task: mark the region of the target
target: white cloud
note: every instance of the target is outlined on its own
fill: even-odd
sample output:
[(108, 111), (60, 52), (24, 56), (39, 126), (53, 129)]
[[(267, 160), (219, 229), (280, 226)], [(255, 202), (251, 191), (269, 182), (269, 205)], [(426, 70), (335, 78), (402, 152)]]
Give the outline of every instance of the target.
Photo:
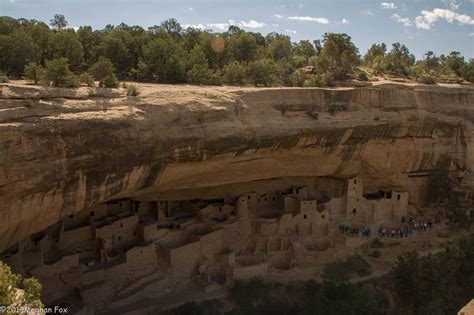
[(295, 30), (285, 29), (285, 32), (290, 33), (296, 34), (297, 32)]
[(183, 28), (187, 29), (185, 28), (194, 28), (205, 29), (205, 26), (204, 25), (199, 23), (200, 24), (185, 24), (184, 23)]
[(375, 14), (369, 9), (361, 11), (361, 13), (367, 15), (372, 16)]
[(191, 11), (193, 11), (193, 8), (191, 7), (188, 9)]
[(291, 20), (306, 21), (317, 22), (323, 24), (329, 24), (329, 20), (327, 18), (321, 17), (302, 16), (292, 16), (287, 18)]
[(379, 5), (384, 9), (396, 9), (397, 7), (398, 6), (394, 3), (389, 3), (383, 2)]
[(282, 18), (284, 17), (278, 14), (275, 14), (274, 17), (278, 18)]
[(470, 33), (469, 32), (469, 36), (474, 36), (474, 32)]
[(9, 0), (9, 3), (15, 3), (17, 1), (15, 0)]
[(305, 6), (303, 4), (299, 4), (299, 8), (303, 8)]
[(273, 27), (278, 27), (280, 25), (278, 24), (272, 24)]
[(405, 27), (411, 26), (413, 25), (412, 21), (408, 18), (403, 18), (398, 14), (394, 13), (396, 14), (392, 14), (391, 19), (397, 22), (398, 23), (402, 23)]
[(227, 30), (231, 23), (209, 23), (205, 25), (210, 28), (216, 30), (214, 29), (223, 30)]
[(248, 22), (242, 21), (241, 21), (240, 25), (244, 26), (242, 27), (255, 28), (260, 28), (265, 26), (266, 24), (262, 22), (260, 22), (253, 20), (249, 20)]
[(344, 18), (341, 20), (341, 24), (350, 24), (350, 21)]
[(447, 9), (442, 9), (436, 8), (432, 11), (427, 11), (425, 10), (421, 11), (421, 15), (418, 15), (415, 19), (415, 23), (416, 27), (420, 29), (424, 29), (428, 30), (432, 28), (436, 22), (440, 20), (444, 20), (450, 23), (457, 22), (461, 25), (474, 25), (474, 19), (467, 15), (457, 13)]

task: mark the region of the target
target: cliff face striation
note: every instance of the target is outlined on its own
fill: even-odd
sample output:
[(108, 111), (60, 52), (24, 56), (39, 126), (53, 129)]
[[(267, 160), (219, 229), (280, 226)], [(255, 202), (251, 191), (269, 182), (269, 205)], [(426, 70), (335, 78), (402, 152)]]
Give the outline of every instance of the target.
[(106, 90), (89, 88), (69, 89), (49, 88), (12, 84), (0, 85), (0, 251), (28, 236), (43, 230), (67, 216), (111, 199), (127, 197), (146, 199), (153, 195), (193, 198), (205, 192), (212, 198), (212, 190), (260, 181), (291, 177), (322, 176), (346, 178), (359, 175), (368, 178), (366, 185), (394, 187), (412, 192), (411, 203), (421, 202), (426, 176), (444, 154), (452, 158), (452, 169), (468, 174), (474, 167), (474, 88), (458, 86), (429, 86), (383, 83), (368, 87), (328, 89), (306, 88), (249, 88), (140, 85), (140, 97), (125, 97), (123, 90)]

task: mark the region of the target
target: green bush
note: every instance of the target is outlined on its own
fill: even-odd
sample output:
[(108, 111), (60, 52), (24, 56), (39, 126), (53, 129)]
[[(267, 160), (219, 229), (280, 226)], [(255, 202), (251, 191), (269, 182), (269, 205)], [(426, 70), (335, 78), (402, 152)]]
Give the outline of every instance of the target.
[(249, 62), (247, 69), (247, 76), (255, 86), (262, 85), (267, 86), (271, 86), (275, 79), (275, 75), (276, 65), (272, 60), (268, 59), (261, 59), (255, 61)]
[(30, 80), (34, 82), (34, 84), (38, 84), (38, 82), (44, 80), (46, 73), (45, 69), (39, 65), (35, 62), (29, 62), (25, 67), (24, 71), (26, 79)]
[(91, 66), (89, 70), (93, 75), (95, 79), (99, 81), (99, 87), (116, 88), (120, 85), (115, 75), (115, 68), (113, 64), (109, 59), (104, 57), (100, 57), (98, 61), (93, 65)]
[(7, 75), (0, 71), (0, 83), (8, 83), (9, 81), (9, 79)]
[(307, 114), (311, 119), (318, 120), (319, 118), (319, 113), (315, 111), (308, 111)]
[(140, 92), (137, 86), (132, 84), (127, 86), (126, 95), (128, 96), (132, 96), (136, 97), (137, 96), (141, 93)]
[(363, 81), (368, 81), (369, 79), (368, 75), (364, 72), (359, 72), (357, 76), (358, 80)]
[(297, 87), (301, 87), (304, 86), (305, 81), (308, 79), (308, 75), (307, 75), (301, 71), (297, 70), (291, 75), (290, 76), (289, 80), (291, 84), (291, 86)]
[(100, 85), (101, 87), (112, 88), (118, 88), (119, 86), (119, 82), (115, 76), (116, 75), (112, 74), (104, 78)]
[(52, 85), (58, 87), (76, 87), (79, 85), (79, 81), (75, 75), (70, 71), (68, 62), (66, 58), (60, 58), (54, 59), (46, 62), (46, 78), (49, 83), (50, 81)]
[(210, 84), (212, 75), (213, 75), (212, 70), (205, 64), (195, 64), (187, 73), (187, 77), (190, 83), (195, 84), (201, 84), (206, 85)]
[(326, 73), (322, 74), (317, 74), (309, 75), (307, 79), (304, 84), (304, 86), (309, 87), (327, 87), (331, 85), (332, 81), (332, 77), (329, 73)]
[(246, 75), (246, 70), (244, 65), (243, 64), (236, 61), (233, 61), (223, 67), (223, 80), (226, 84), (233, 85), (243, 85)]
[(95, 83), (94, 79), (89, 73), (85, 72), (81, 74), (80, 73), (79, 80), (80, 82), (87, 85), (89, 87), (95, 87)]
[(422, 74), (418, 77), (417, 81), (423, 84), (436, 84), (436, 78), (433, 76), (429, 74)]
[[(28, 278), (22, 279), (20, 275), (17, 275), (12, 272), (10, 267), (0, 260), (0, 306), (8, 306), (14, 304), (21, 306), (39, 307), (43, 306), (40, 300), (41, 285), (36, 278)], [(20, 289), (24, 291), (24, 295), (19, 295), (18, 292)]]

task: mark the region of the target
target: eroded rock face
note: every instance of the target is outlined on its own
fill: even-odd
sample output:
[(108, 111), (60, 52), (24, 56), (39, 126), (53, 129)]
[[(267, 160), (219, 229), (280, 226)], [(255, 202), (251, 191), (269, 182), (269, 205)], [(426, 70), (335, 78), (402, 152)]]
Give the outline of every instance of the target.
[(385, 186), (414, 192), (413, 203), (422, 199), (423, 178), (413, 176), (428, 173), (445, 153), (453, 160), (452, 167), (469, 172), (474, 166), (474, 89), (460, 86), (435, 87), (382, 84), (370, 87), (335, 89), (297, 88), (206, 88), (183, 86), (140, 85), (141, 95), (137, 97), (124, 97), (122, 91), (83, 88), (72, 90), (3, 84), (0, 96), (0, 223), (0, 251), (28, 236), (44, 229), (66, 216), (113, 198), (134, 197), (145, 199), (158, 194), (181, 195), (184, 200), (199, 190), (212, 192), (213, 188), (260, 180), (285, 177), (326, 176), (344, 177), (361, 176), (372, 179), (365, 185)]

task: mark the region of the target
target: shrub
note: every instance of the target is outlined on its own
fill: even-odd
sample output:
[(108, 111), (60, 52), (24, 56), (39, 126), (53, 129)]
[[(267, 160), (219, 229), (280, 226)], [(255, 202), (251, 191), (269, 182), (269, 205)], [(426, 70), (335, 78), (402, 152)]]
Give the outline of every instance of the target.
[[(0, 262), (0, 305), (5, 306), (14, 304), (20, 306), (41, 307), (42, 305), (40, 300), (41, 284), (34, 278), (21, 279), (21, 276), (13, 273), (10, 267), (1, 261)], [(23, 290), (24, 294), (18, 294), (19, 289)]]
[(210, 79), (210, 84), (213, 85), (222, 85), (222, 72), (219, 70), (217, 70), (217, 71), (213, 73)]
[(318, 120), (319, 116), (319, 113), (315, 111), (308, 111), (307, 114), (311, 119)]
[(292, 86), (301, 87), (303, 86), (305, 82), (308, 78), (308, 75), (305, 74), (301, 71), (296, 71), (290, 76), (289, 80)]
[(357, 76), (358, 80), (363, 81), (367, 81), (369, 80), (368, 75), (364, 72), (359, 72)]
[(25, 76), (28, 80), (30, 80), (34, 82), (34, 84), (38, 84), (38, 82), (44, 79), (46, 74), (44, 68), (39, 65), (35, 62), (31, 62), (26, 65), (24, 70)]
[(276, 68), (275, 64), (272, 60), (266, 59), (262, 59), (260, 60), (253, 61), (248, 64), (247, 73), (249, 78), (255, 86), (262, 85), (267, 86), (271, 86), (275, 79), (275, 72)]
[(139, 89), (134, 85), (132, 84), (127, 86), (126, 95), (129, 96), (133, 96), (135, 97), (139, 95), (140, 93)]
[(109, 59), (104, 57), (100, 57), (96, 63), (90, 67), (89, 71), (94, 75), (95, 79), (99, 81), (99, 87), (116, 88), (120, 85), (115, 75), (115, 67)]
[(77, 77), (70, 71), (68, 62), (66, 58), (60, 58), (54, 59), (46, 62), (46, 77), (48, 82), (51, 82), (52, 86), (63, 87), (77, 87), (79, 84)]
[(228, 64), (224, 66), (223, 71), (223, 80), (226, 84), (233, 85), (243, 85), (246, 74), (245, 66), (243, 64), (236, 61), (232, 61), (234, 62)]
[(187, 77), (190, 83), (195, 84), (203, 84), (205, 85), (210, 84), (211, 78), (213, 74), (211, 69), (205, 64), (195, 64), (187, 73)]
[(0, 83), (8, 83), (9, 81), (9, 79), (7, 75), (0, 71)]
[(85, 84), (89, 87), (95, 87), (95, 83), (94, 79), (89, 73), (85, 72), (79, 76), (79, 81), (84, 84)]
[(331, 85), (332, 80), (332, 76), (327, 73), (323, 73), (325, 74), (319, 74), (309, 75), (307, 80), (305, 81), (304, 86), (311, 87), (327, 87)]
[(436, 82), (436, 78), (433, 76), (429, 74), (422, 74), (418, 77), (417, 81), (423, 84), (435, 84)]
[(119, 84), (119, 82), (113, 73), (112, 75), (108, 76), (105, 78), (103, 80), (100, 84), (100, 86), (108, 88), (118, 88)]

